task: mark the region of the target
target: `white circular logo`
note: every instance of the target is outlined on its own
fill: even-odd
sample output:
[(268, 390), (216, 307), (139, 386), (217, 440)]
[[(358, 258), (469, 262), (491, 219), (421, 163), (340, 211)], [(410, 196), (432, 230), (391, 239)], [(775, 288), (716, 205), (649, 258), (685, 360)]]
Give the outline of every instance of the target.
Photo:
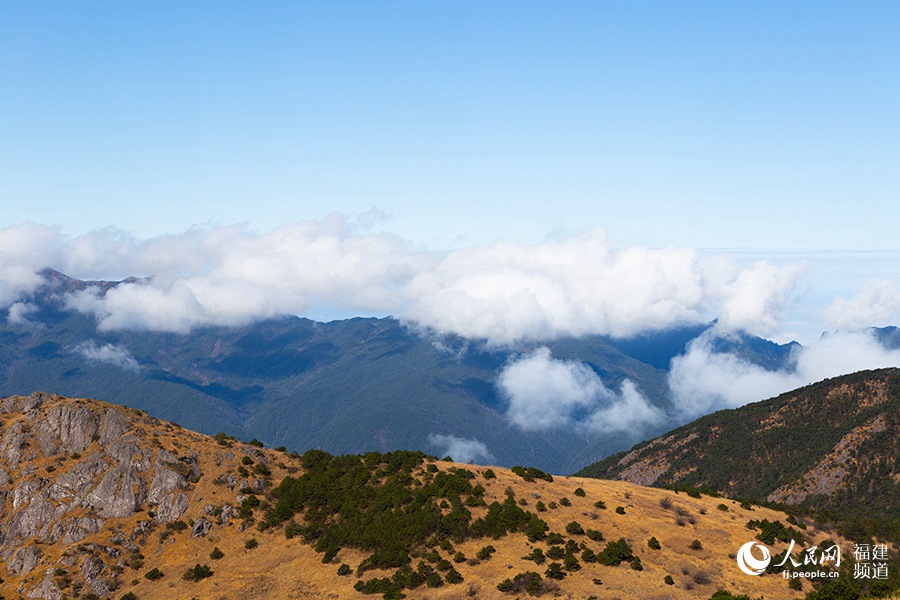
[[(737, 553), (736, 560), (739, 567), (743, 572), (749, 575), (761, 575), (768, 566), (771, 560), (771, 556), (767, 547), (752, 541), (743, 545)], [(753, 556), (752, 551), (754, 545), (762, 550), (763, 559), (758, 559)]]

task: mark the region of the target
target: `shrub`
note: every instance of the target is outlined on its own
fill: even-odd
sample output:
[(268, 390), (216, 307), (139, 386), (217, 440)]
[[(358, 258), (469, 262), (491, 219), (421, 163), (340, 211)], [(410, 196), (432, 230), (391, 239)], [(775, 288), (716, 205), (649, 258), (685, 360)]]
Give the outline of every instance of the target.
[(579, 497), (586, 497), (586, 492), (582, 489), (584, 488), (579, 487), (574, 491), (574, 495), (578, 496)]
[(194, 567), (187, 569), (183, 576), (184, 579), (190, 581), (198, 581), (212, 576), (214, 573), (208, 565), (204, 565), (196, 564)]
[(262, 442), (255, 438), (254, 438), (248, 442), (248, 445), (261, 448), (265, 446)]
[(525, 481), (532, 482), (536, 479), (542, 479), (548, 482), (553, 482), (553, 476), (533, 467), (514, 466), (511, 470), (513, 473), (523, 478)]
[(209, 555), (211, 559), (216, 560), (221, 559), (224, 555), (224, 553), (218, 547), (214, 547), (214, 548)]
[(247, 540), (244, 545), (245, 549), (251, 550), (257, 548), (259, 545), (258, 541), (254, 538), (250, 538), (252, 539)]
[(559, 500), (559, 504), (562, 506), (566, 507), (570, 507), (571, 506), (571, 502), (570, 501), (567, 497), (564, 497)]
[(572, 521), (566, 525), (565, 529), (568, 534), (572, 535), (581, 535), (585, 533), (583, 527), (576, 521)]
[(621, 506), (617, 506), (615, 510), (616, 513), (619, 514), (626, 514), (625, 508)]
[(446, 581), (451, 584), (462, 583), (463, 579), (462, 575), (454, 568), (451, 567), (445, 576)]
[(674, 585), (674, 580), (671, 575), (667, 575), (664, 579), (664, 583), (668, 585)]
[(637, 555), (631, 560), (630, 564), (631, 568), (636, 571), (642, 571), (643, 567), (640, 559)]
[(616, 566), (624, 561), (629, 561), (634, 558), (631, 548), (628, 545), (624, 538), (621, 538), (617, 541), (608, 543), (602, 552), (597, 555), (598, 560), (601, 564), (609, 566)]
[(157, 580), (163, 577), (164, 573), (157, 568), (153, 568), (144, 575), (146, 579), (153, 581)]
[(723, 511), (727, 511), (729, 510), (728, 506), (723, 503), (720, 503), (717, 507), (717, 509)]
[(540, 595), (543, 581), (541, 575), (531, 570), (526, 572), (517, 574), (513, 579), (504, 579), (497, 587), (498, 590), (505, 593), (510, 592), (515, 593), (519, 593), (523, 591), (532, 596), (536, 596)]
[(545, 512), (547, 509), (546, 505), (541, 501), (538, 501), (535, 506), (535, 509), (539, 512)]
[(121, 596), (120, 600), (138, 600), (138, 598), (134, 592), (127, 592), (127, 593), (122, 596)]
[(598, 542), (604, 540), (603, 536), (601, 532), (593, 529), (589, 529), (585, 531), (585, 535), (590, 539)]
[(661, 549), (661, 545), (659, 541), (655, 537), (651, 537), (648, 541), (648, 547), (652, 549), (657, 550)]
[(554, 562), (550, 564), (545, 572), (545, 576), (551, 579), (560, 580), (565, 578), (566, 574), (561, 563), (557, 562)]
[(607, 508), (605, 502), (601, 500), (597, 500), (594, 504), (595, 507), (599, 509), (605, 509)]
[(547, 557), (554, 559), (562, 559), (565, 555), (565, 551), (562, 547), (558, 546), (551, 546), (547, 551)]
[(799, 578), (794, 577), (789, 580), (788, 588), (797, 591), (801, 591), (803, 586)]
[(494, 552), (497, 550), (492, 546), (488, 545), (479, 550), (476, 556), (479, 560), (489, 560)]
[(530, 560), (534, 562), (539, 565), (545, 563), (545, 556), (543, 550), (540, 548), (534, 548), (531, 553), (522, 557), (525, 560)]
[(243, 456), (241, 460), (241, 463), (248, 466), (252, 464), (253, 464), (254, 461), (248, 456)]
[(454, 556), (453, 558), (454, 562), (458, 563), (462, 563), (466, 561), (467, 560), (465, 554), (460, 551), (457, 551)]
[(668, 510), (672, 508), (672, 500), (668, 497), (664, 497), (659, 500), (659, 502), (660, 506), (664, 509)]
[(482, 476), (486, 479), (493, 479), (497, 478), (495, 472), (491, 469), (487, 469), (487, 470), (483, 472)]
[(693, 550), (701, 550), (703, 547), (701, 541), (697, 539), (695, 539), (690, 543), (689, 548)]

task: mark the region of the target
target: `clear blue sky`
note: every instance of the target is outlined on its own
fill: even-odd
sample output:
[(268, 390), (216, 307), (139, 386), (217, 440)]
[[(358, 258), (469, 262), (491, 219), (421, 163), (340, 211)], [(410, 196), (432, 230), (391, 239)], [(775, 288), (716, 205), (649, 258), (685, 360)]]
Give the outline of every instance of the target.
[(182, 231), (195, 224), (247, 222), (260, 230), (337, 211), (358, 215), (376, 206), (388, 216), (378, 226), (428, 247), (440, 248), (504, 238), (526, 242), (569, 236), (590, 227), (603, 227), (621, 245), (811, 249), (897, 249), (900, 186), (900, 5), (892, 2), (475, 2), (326, 2), (0, 2), (0, 227), (27, 220), (54, 225), (73, 235), (111, 224), (143, 237)]

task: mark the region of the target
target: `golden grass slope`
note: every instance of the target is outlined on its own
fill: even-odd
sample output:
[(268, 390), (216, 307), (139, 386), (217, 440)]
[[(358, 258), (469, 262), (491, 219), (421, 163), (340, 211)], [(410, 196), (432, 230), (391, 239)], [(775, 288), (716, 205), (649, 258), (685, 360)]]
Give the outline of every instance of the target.
[[(196, 452), (203, 475), (186, 490), (191, 503), (182, 520), (191, 523), (206, 519), (214, 521), (208, 534), (195, 537), (189, 529), (178, 531), (154, 521), (146, 510), (125, 518), (108, 518), (102, 530), (74, 544), (49, 544), (33, 539), (43, 553), (37, 567), (22, 576), (0, 566), (0, 593), (5, 599), (22, 597), (48, 577), (61, 589), (62, 598), (86, 598), (89, 591), (80, 580), (85, 555), (97, 552), (119, 584), (110, 599), (132, 592), (139, 600), (214, 599), (326, 599), (381, 598), (355, 592), (356, 574), (336, 575), (341, 562), (356, 568), (365, 555), (345, 547), (331, 564), (322, 564), (322, 556), (297, 538), (287, 539), (282, 529), (243, 528), (237, 516), (222, 524), (210, 516), (223, 505), (237, 506), (240, 491), (223, 484), (229, 476), (236, 477), (244, 457), (269, 464), (271, 486), (300, 468), (298, 457), (233, 441), (222, 442), (149, 417), (140, 411), (89, 400), (54, 397), (38, 410), (47, 410), (56, 403), (78, 402), (102, 412), (113, 408), (126, 417), (142, 448), (164, 448), (175, 453)], [(549, 596), (564, 598), (678, 599), (707, 598), (720, 588), (770, 600), (799, 597), (812, 588), (805, 581), (803, 592), (789, 590), (787, 581), (776, 575), (757, 577), (742, 574), (733, 558), (741, 545), (754, 539), (755, 532), (745, 527), (750, 519), (786, 520), (787, 515), (764, 508), (745, 509), (730, 499), (699, 497), (622, 482), (570, 477), (528, 483), (507, 469), (493, 467), (496, 479), (481, 477), (488, 468), (436, 460), (437, 469), (467, 468), (478, 474), (478, 482), (486, 488), (485, 501), (503, 501), (511, 491), (524, 509), (534, 512), (537, 502), (556, 506), (538, 514), (554, 531), (586, 544), (597, 553), (610, 541), (624, 538), (642, 562), (643, 571), (633, 571), (627, 563), (614, 567), (582, 562), (580, 570), (569, 573)], [(542, 573), (547, 567), (522, 558), (535, 547), (548, 548), (543, 542), (529, 543), (524, 534), (513, 534), (498, 540), (481, 539), (453, 545), (471, 559), (454, 565), (464, 578), (463, 583), (406, 591), (407, 598), (433, 599), (478, 598), (514, 598), (497, 590), (497, 583), (527, 570)], [(47, 457), (37, 452), (11, 476), (13, 481), (3, 489), (4, 514), (12, 516), (11, 493), (25, 478), (58, 474), (102, 450), (96, 441), (76, 458), (70, 455)], [(566, 525), (573, 521), (602, 533), (605, 541), (595, 542), (582, 535), (566, 535)], [(143, 562), (131, 560), (133, 553), (122, 548), (121, 540), (130, 539), (141, 523), (150, 531), (135, 538)], [(193, 583), (181, 576), (195, 564), (210, 565), (214, 576)], [(497, 551), (489, 560), (472, 560), (480, 548), (490, 543)], [(834, 537), (810, 527), (807, 532), (812, 544)], [(3, 413), (3, 431), (23, 414)], [(153, 582), (143, 576), (155, 568), (164, 574)], [(119, 557), (108, 557), (101, 548), (122, 549)], [(652, 535), (662, 546), (656, 551), (646, 545)], [(209, 556), (216, 546), (225, 554), (216, 561)], [(246, 542), (254, 538), (259, 546), (248, 550)], [(700, 540), (701, 549), (691, 549), (693, 540)], [(384, 574), (366, 571), (364, 579)], [(673, 577), (674, 585), (663, 583), (667, 575)], [(596, 501), (604, 501), (606, 509), (596, 508)], [(842, 541), (844, 553), (853, 546)], [(772, 548), (773, 553), (787, 546), (780, 544)], [(474, 517), (485, 509), (473, 509)], [(585, 496), (574, 494), (581, 487)]]

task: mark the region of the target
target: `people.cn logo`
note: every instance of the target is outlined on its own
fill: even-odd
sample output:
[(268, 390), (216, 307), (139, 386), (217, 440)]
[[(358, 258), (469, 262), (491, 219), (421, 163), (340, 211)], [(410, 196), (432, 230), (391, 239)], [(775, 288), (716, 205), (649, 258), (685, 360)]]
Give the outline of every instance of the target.
[[(771, 554), (767, 547), (752, 541), (743, 545), (737, 553), (736, 560), (739, 567), (743, 572), (749, 575), (760, 575), (764, 573), (771, 561)], [(754, 546), (760, 548), (762, 552), (762, 559), (757, 559), (752, 553)]]

